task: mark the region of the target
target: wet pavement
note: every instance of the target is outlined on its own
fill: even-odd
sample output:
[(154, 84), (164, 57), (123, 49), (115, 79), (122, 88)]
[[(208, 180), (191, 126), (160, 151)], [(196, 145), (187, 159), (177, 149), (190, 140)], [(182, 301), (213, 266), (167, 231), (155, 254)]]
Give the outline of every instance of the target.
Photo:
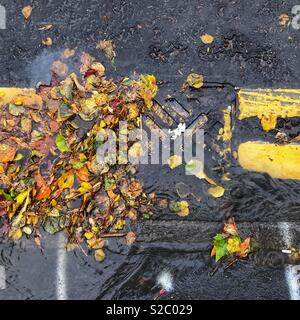
[[(68, 47), (89, 52), (107, 67), (109, 76), (115, 77), (140, 73), (152, 73), (169, 84), (161, 87), (159, 99), (164, 99), (170, 91), (176, 96), (187, 75), (192, 71), (202, 73), (209, 84), (194, 100), (181, 101), (183, 106), (192, 110), (195, 117), (203, 113), (209, 115), (210, 120), (205, 128), (207, 145), (210, 147), (222, 124), (222, 108), (236, 104), (234, 87), (299, 87), (300, 30), (279, 27), (278, 18), (281, 13), (289, 14), (296, 1), (254, 1), (245, 5), (244, 1), (170, 1), (122, 1), (15, 1), (1, 0), (7, 11), (7, 30), (0, 30), (0, 86), (32, 87), (40, 80), (49, 81), (51, 63)], [(63, 238), (46, 236), (44, 254), (26, 240), (16, 243), (4, 240), (0, 243), (0, 264), (6, 268), (6, 289), (0, 290), (0, 299), (153, 299), (161, 288), (156, 279), (163, 272), (171, 273), (173, 290), (163, 298), (177, 299), (290, 299), (290, 290), (286, 278), (285, 257), (279, 252), (290, 244), (297, 245), (300, 239), (299, 198), (300, 185), (297, 181), (272, 179), (267, 174), (244, 172), (234, 161), (230, 168), (231, 180), (226, 183), (226, 195), (221, 199), (213, 199), (206, 194), (201, 182), (194, 177), (187, 177), (186, 183), (201, 201), (189, 196), (192, 214), (184, 221), (166, 210), (157, 212), (154, 221), (137, 223), (131, 227), (138, 233), (138, 242), (130, 248), (124, 245), (124, 239), (109, 240), (106, 260), (101, 264), (97, 263), (92, 255), (86, 256), (80, 251), (73, 253), (62, 253)], [(228, 210), (233, 212), (243, 236), (253, 236), (261, 250), (248, 261), (241, 262), (227, 270), (219, 269), (213, 277), (209, 275), (213, 268), (209, 253), (213, 236), (220, 231)], [(184, 179), (183, 167), (172, 171), (167, 167), (150, 166), (146, 168), (142, 167), (139, 174), (149, 192), (157, 192), (158, 196), (178, 199), (175, 188), (176, 183)], [(254, 137), (254, 132), (263, 140), (269, 141), (273, 138), (259, 129), (258, 121), (250, 120), (244, 125), (235, 124), (236, 133), (232, 142), (233, 146)], [(116, 47), (116, 71), (96, 47), (96, 43), (104, 38), (113, 40)], [(205, 161), (206, 169), (217, 180), (219, 174), (212, 169), (219, 163), (212, 147), (207, 149)], [(209, 50), (198, 38), (205, 33), (214, 34), (215, 40)], [(26, 24), (20, 10), (29, 3), (33, 5), (33, 15)], [(47, 36), (53, 37), (53, 47), (47, 50), (40, 42)], [(38, 26), (45, 23), (55, 24), (53, 30), (45, 32), (38, 30)], [(299, 133), (297, 123), (290, 127), (294, 134)], [(290, 228), (286, 235), (283, 226)], [(284, 124), (289, 125), (290, 120), (284, 120)]]

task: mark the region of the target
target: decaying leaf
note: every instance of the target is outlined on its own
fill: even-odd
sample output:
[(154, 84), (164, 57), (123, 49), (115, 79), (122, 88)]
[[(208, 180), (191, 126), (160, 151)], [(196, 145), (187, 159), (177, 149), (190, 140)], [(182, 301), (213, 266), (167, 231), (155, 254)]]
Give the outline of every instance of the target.
[(27, 5), (29, 6), (25, 6), (22, 10), (22, 13), (25, 19), (28, 20), (30, 17), (32, 13), (33, 8), (31, 7), (33, 6)]
[(63, 57), (66, 59), (70, 59), (69, 58), (74, 56), (75, 54), (75, 49), (71, 49), (67, 48), (68, 49), (65, 49), (63, 53)]
[(55, 61), (54, 61), (53, 65), (52, 63), (51, 71), (59, 76), (63, 76), (67, 73), (68, 69), (68, 66), (59, 60)]
[(112, 60), (116, 55), (114, 51), (114, 49), (113, 42), (110, 40), (102, 40), (97, 44), (96, 48), (102, 50), (105, 54), (108, 59)]
[(53, 41), (51, 37), (47, 37), (46, 39), (42, 40), (42, 44), (48, 47), (51, 47), (53, 45)]
[(99, 249), (95, 251), (95, 257), (96, 261), (101, 262), (103, 262), (105, 258), (105, 251), (104, 253), (103, 249)]
[(216, 198), (219, 198), (223, 196), (225, 192), (225, 189), (223, 187), (215, 185), (215, 186), (210, 187), (208, 191), (209, 194)]
[(131, 232), (127, 233), (126, 237), (127, 245), (130, 246), (134, 243), (135, 243), (136, 239), (136, 234), (134, 232)]
[(181, 217), (185, 217), (189, 215), (189, 203), (186, 201), (182, 201), (178, 202), (174, 201), (171, 201), (169, 205), (170, 210), (173, 212), (177, 213), (177, 215)]
[(167, 160), (169, 166), (172, 170), (176, 168), (182, 164), (182, 157), (177, 155), (175, 155), (171, 156), (168, 160), (168, 162)]
[(14, 160), (17, 150), (17, 149), (16, 145), (8, 141), (9, 142), (1, 143), (0, 144), (0, 162), (3, 163), (7, 163)]
[(132, 182), (129, 186), (128, 191), (128, 195), (133, 198), (137, 198), (138, 197), (142, 194), (143, 190), (142, 184), (138, 181), (136, 180)]
[(188, 75), (187, 80), (187, 84), (191, 87), (196, 89), (200, 89), (204, 84), (204, 79), (202, 75), (196, 73), (192, 73)]
[(225, 224), (224, 227), (224, 232), (229, 234), (232, 235), (238, 235), (237, 225), (234, 223), (227, 223), (229, 224)]
[(42, 175), (38, 172), (37, 172), (35, 176), (36, 187), (37, 193), (35, 197), (38, 201), (44, 200), (48, 198), (49, 197), (51, 193), (51, 189), (47, 184), (45, 180)]
[(213, 36), (208, 34), (205, 34), (200, 37), (201, 41), (205, 44), (210, 44), (214, 41), (214, 37)]
[(289, 24), (290, 20), (289, 16), (286, 14), (281, 14), (278, 19), (279, 19), (279, 25), (285, 27)]

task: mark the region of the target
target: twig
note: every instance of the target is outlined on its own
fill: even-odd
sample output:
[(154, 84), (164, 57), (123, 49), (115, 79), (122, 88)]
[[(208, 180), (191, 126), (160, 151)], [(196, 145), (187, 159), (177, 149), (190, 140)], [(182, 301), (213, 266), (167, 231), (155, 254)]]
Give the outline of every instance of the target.
[(224, 270), (227, 270), (229, 268), (240, 259), (238, 258), (237, 258), (234, 260), (225, 267)]
[(115, 233), (113, 234), (106, 234), (100, 235), (101, 238), (105, 238), (116, 237), (124, 237), (128, 234), (126, 233)]

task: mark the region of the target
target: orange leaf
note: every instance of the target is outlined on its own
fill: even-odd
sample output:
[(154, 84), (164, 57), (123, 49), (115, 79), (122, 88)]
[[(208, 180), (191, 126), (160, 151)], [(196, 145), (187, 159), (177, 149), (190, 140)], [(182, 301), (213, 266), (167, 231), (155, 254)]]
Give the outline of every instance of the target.
[(35, 178), (36, 184), (37, 194), (35, 197), (38, 201), (46, 199), (50, 196), (51, 192), (51, 188), (46, 184), (46, 182), (41, 174), (38, 172), (37, 174), (36, 172)]
[(75, 172), (75, 173), (77, 177), (80, 181), (81, 182), (88, 182), (90, 179), (90, 174), (86, 166), (83, 167)]
[(216, 247), (215, 244), (211, 252), (211, 257), (214, 257), (216, 254)]
[(235, 223), (231, 223), (229, 224), (225, 224), (224, 227), (224, 232), (229, 234), (232, 235), (238, 235), (237, 225)]
[(248, 255), (250, 247), (251, 239), (250, 237), (246, 239), (240, 244), (240, 256), (245, 257)]

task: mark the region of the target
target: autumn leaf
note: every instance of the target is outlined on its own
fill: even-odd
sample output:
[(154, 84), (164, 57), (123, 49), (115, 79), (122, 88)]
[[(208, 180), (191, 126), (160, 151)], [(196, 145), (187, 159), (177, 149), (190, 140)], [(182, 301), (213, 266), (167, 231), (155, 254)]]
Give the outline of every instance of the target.
[(174, 155), (170, 157), (167, 162), (169, 166), (172, 170), (181, 165), (182, 163), (182, 157), (177, 155)]
[(74, 49), (70, 49), (68, 48), (64, 50), (63, 54), (63, 58), (68, 59), (71, 57), (73, 57), (75, 55), (75, 51)]
[(173, 212), (177, 213), (177, 215), (181, 217), (185, 217), (189, 215), (189, 203), (186, 201), (181, 201), (177, 202), (175, 201), (171, 201), (169, 205), (170, 210)]
[(22, 235), (23, 235), (22, 230), (23, 229), (20, 228), (16, 229), (12, 229), (9, 233), (10, 238), (11, 238), (16, 241), (20, 239), (21, 239)]
[(223, 234), (217, 234), (214, 239), (214, 244), (216, 252), (216, 262), (217, 262), (224, 257), (228, 255), (227, 244), (226, 239), (221, 235)]
[(232, 235), (238, 235), (237, 225), (234, 223), (228, 223), (230, 224), (225, 224), (224, 227), (224, 232), (229, 234)]
[(214, 37), (213, 36), (208, 34), (205, 34), (200, 37), (201, 41), (205, 44), (210, 44), (214, 41)]
[(187, 84), (191, 87), (196, 89), (200, 89), (204, 84), (204, 79), (202, 75), (196, 73), (192, 73), (188, 75), (187, 80)]
[(136, 236), (134, 232), (131, 232), (127, 233), (126, 237), (127, 245), (130, 246), (136, 241)]
[(23, 203), (26, 199), (28, 194), (28, 190), (22, 192), (15, 198), (15, 202), (16, 201), (18, 205), (22, 205)]
[(213, 186), (209, 188), (208, 193), (212, 196), (216, 198), (219, 198), (223, 196), (225, 192), (225, 189), (223, 187), (219, 186)]
[(278, 19), (279, 19), (279, 25), (283, 27), (287, 26), (289, 23), (290, 19), (288, 15), (286, 14), (281, 14)]
[(137, 198), (138, 197), (142, 194), (143, 190), (142, 184), (138, 181), (136, 180), (132, 182), (131, 182), (128, 189), (128, 195), (133, 198)]
[(59, 134), (56, 137), (56, 145), (59, 150), (63, 153), (65, 152), (69, 152), (70, 150), (70, 149), (66, 141), (66, 140), (63, 135)]
[(95, 250), (102, 249), (104, 247), (105, 243), (105, 241), (104, 240), (100, 238), (101, 239), (97, 239), (96, 237), (94, 237), (92, 238), (88, 240), (87, 239), (87, 243), (89, 247), (90, 248)]
[(53, 41), (52, 38), (48, 37), (46, 39), (42, 40), (42, 44), (48, 47), (51, 47), (53, 45)]
[(90, 179), (90, 174), (86, 166), (84, 166), (78, 170), (75, 171), (76, 177), (82, 182), (88, 182)]
[(75, 179), (74, 175), (72, 170), (65, 173), (57, 180), (57, 184), (60, 190), (71, 189), (74, 183)]
[(112, 60), (116, 55), (114, 51), (113, 44), (114, 43), (110, 40), (101, 40), (96, 46), (96, 48), (102, 50), (105, 54), (108, 59)]
[(25, 6), (22, 10), (22, 13), (25, 19), (28, 20), (30, 17), (32, 13), (32, 6), (28, 5), (29, 6)]
[(103, 262), (105, 259), (105, 251), (104, 253), (103, 249), (99, 249), (97, 250), (96, 250), (94, 255), (97, 262)]
[(54, 148), (55, 144), (53, 137), (47, 135), (44, 139), (33, 141), (30, 143), (30, 147), (34, 150), (35, 150), (41, 155), (45, 157), (48, 156), (49, 153), (52, 148)]
[(39, 201), (47, 199), (50, 195), (51, 193), (51, 189), (47, 184), (42, 175), (38, 172), (37, 172), (35, 176), (35, 180), (36, 184), (37, 194), (36, 193), (35, 199)]
[(248, 254), (250, 250), (251, 238), (249, 237), (245, 239), (240, 245), (240, 256), (242, 257), (246, 257)]
[(14, 160), (17, 150), (16, 145), (10, 142), (6, 142), (4, 143), (0, 143), (0, 162), (3, 163), (7, 163)]
[(68, 66), (66, 64), (59, 60), (57, 60), (53, 62), (51, 69), (51, 71), (59, 76), (63, 76), (67, 73), (68, 69)]
[(229, 253), (230, 254), (235, 253), (240, 251), (240, 249), (241, 239), (237, 236), (231, 236), (227, 241), (227, 249)]

